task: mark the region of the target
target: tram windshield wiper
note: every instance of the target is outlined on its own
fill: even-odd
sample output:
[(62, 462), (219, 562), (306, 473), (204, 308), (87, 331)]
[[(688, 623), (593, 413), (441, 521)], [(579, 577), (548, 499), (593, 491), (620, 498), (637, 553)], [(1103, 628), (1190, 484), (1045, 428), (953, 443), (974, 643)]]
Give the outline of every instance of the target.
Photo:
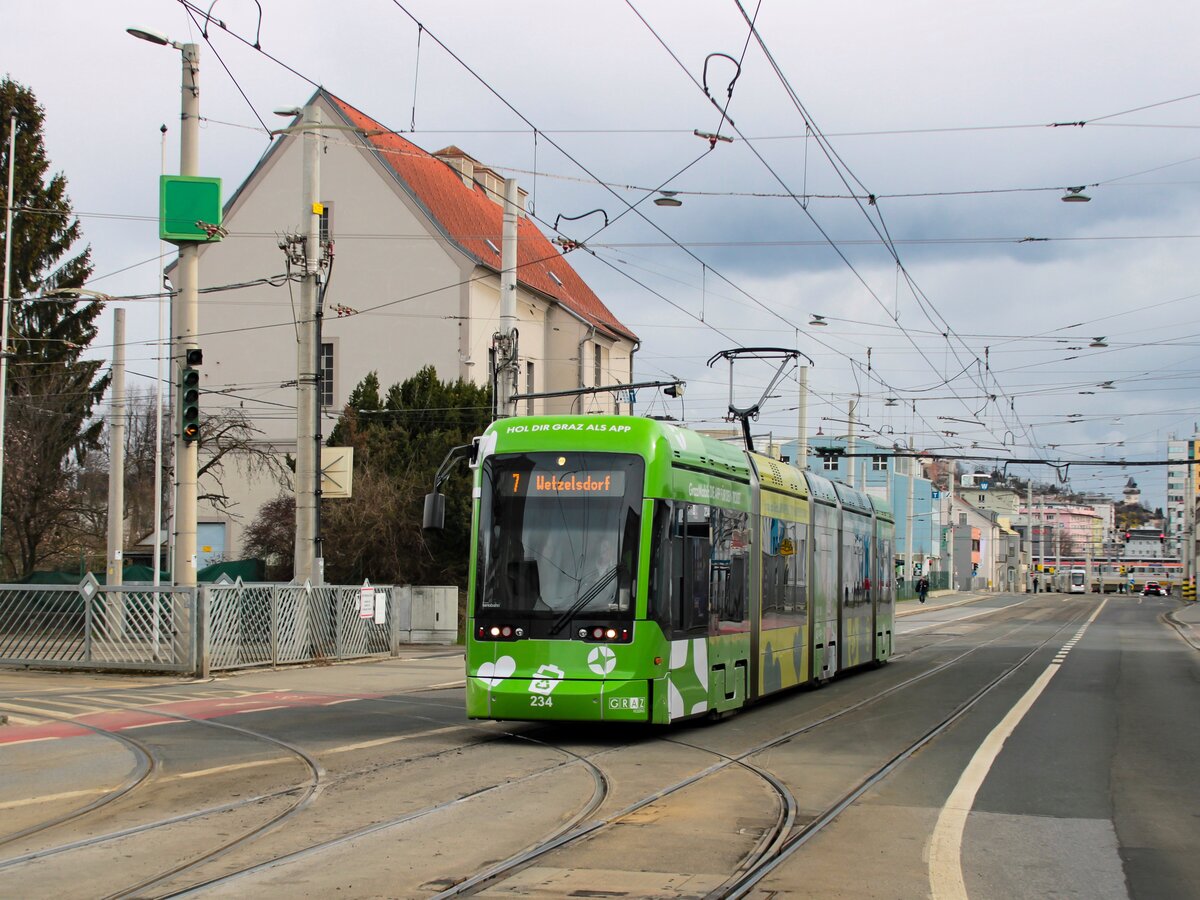
[(550, 636), (556, 635), (569, 621), (573, 616), (588, 605), (617, 576), (620, 566), (619, 562), (611, 568), (583, 594), (554, 622), (549, 631)]

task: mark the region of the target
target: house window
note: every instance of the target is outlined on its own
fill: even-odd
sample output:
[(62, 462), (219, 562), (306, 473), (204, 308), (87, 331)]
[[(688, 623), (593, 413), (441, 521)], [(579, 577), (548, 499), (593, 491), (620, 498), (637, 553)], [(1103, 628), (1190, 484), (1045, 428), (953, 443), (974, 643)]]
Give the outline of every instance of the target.
[(321, 405), (327, 407), (334, 405), (334, 343), (326, 343), (321, 344), (320, 367), (320, 387)]
[(888, 467), (887, 457), (879, 455), (872, 455), (872, 471), (887, 471)]
[(834, 454), (822, 455), (823, 469), (827, 471), (835, 471), (839, 469), (838, 460), (838, 455)]
[(978, 501), (981, 505), (986, 503), (986, 494), (978, 494)]
[[(535, 392), (535, 369), (533, 361), (527, 361), (526, 366), (526, 376), (525, 393), (531, 394)], [(534, 399), (530, 396), (526, 402), (526, 411), (527, 415), (534, 415)]]
[(319, 241), (323, 247), (332, 240), (332, 225), (331, 221), (332, 203), (326, 202), (322, 202), (322, 211), (319, 217), (320, 222), (319, 227)]
[(971, 548), (974, 552), (980, 550), (980, 539), (972, 539)]
[(593, 385), (598, 386), (602, 384), (603, 349), (598, 342), (594, 346), (594, 372)]

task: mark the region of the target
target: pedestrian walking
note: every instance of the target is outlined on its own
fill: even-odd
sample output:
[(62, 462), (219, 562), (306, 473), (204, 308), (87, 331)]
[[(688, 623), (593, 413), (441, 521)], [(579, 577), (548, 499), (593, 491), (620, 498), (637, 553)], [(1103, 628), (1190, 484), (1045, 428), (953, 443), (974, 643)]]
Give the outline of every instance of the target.
[(927, 578), (921, 577), (917, 582), (916, 586), (919, 602), (925, 604), (929, 588), (929, 583)]
[(1032, 583), (1033, 593), (1038, 593), (1039, 589), (1039, 578), (1035, 575), (1033, 578)]

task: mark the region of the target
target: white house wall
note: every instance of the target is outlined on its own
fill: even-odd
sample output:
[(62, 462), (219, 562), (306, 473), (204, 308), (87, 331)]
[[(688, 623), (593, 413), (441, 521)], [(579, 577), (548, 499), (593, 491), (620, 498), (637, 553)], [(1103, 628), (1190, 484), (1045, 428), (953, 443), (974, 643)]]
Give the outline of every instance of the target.
[[(328, 436), (351, 390), (371, 371), (377, 372), (383, 390), (432, 364), (442, 379), (461, 377), (479, 384), (488, 383), (488, 352), (499, 315), (499, 279), (447, 241), (387, 167), (344, 132), (330, 132), (321, 143), (321, 200), (328, 205), (335, 256), (326, 299), (322, 342), (334, 344), (334, 405), (325, 409), (322, 430)], [(293, 281), (291, 287), (258, 286), (201, 295), (199, 303), (199, 344), (204, 350), (202, 409), (209, 413), (229, 405), (245, 410), (262, 434), (263, 446), (294, 456), (297, 355), (296, 319), (301, 286)], [(284, 255), (277, 245), (281, 235), (307, 227), (302, 214), (303, 139), (297, 135), (286, 139), (259, 167), (228, 209), (223, 223), (230, 237), (200, 249), (200, 281), (202, 289), (281, 275), (285, 270)], [(518, 296), (521, 366), (519, 391), (526, 391), (526, 362), (533, 361), (536, 391), (563, 390), (579, 387), (579, 342), (592, 330), (556, 303), (520, 285)], [(225, 491), (237, 501), (234, 519), (201, 505), (200, 521), (226, 521), (231, 555), (240, 554), (245, 529), (263, 504), (280, 493), (280, 485), (261, 479), (254, 481), (231, 465), (225, 475)], [(628, 381), (632, 343), (600, 338), (608, 353), (603, 383)], [(545, 402), (536, 412), (569, 412), (576, 403), (570, 398)], [(614, 410), (611, 395), (584, 401), (584, 411)], [(584, 345), (583, 384), (593, 385), (592, 345)], [(338, 305), (359, 311), (354, 315), (338, 316)], [(325, 109), (325, 122), (340, 121), (331, 109)]]
[[(323, 433), (330, 431), (351, 389), (372, 371), (377, 371), (383, 389), (412, 375), (425, 365), (434, 365), (442, 379), (460, 375), (459, 325), (466, 306), (466, 276), (475, 268), (461, 253), (431, 235), (426, 220), (375, 160), (339, 136), (326, 142), (321, 160), (321, 197), (331, 208), (331, 229), (336, 251), (326, 302), (323, 341), (334, 344), (334, 407), (326, 410)], [(199, 342), (204, 351), (202, 409), (234, 405), (244, 408), (265, 437), (279, 452), (295, 453), (297, 346), (292, 303), (299, 304), (299, 284), (291, 289), (264, 286), (200, 295)], [(200, 259), (201, 287), (235, 283), (283, 273), (285, 261), (276, 236), (301, 228), (302, 140), (293, 137), (269, 158), (226, 215), (224, 224), (231, 234), (223, 242), (203, 247)], [(252, 483), (240, 473), (229, 472), (225, 489), (240, 501), (239, 520), (230, 521), (230, 545), (240, 550), (244, 527), (253, 519), (262, 503), (278, 494), (277, 485)], [(361, 311), (357, 316), (337, 317), (337, 303)], [(201, 519), (218, 520), (211, 509), (200, 509)], [(486, 369), (486, 356), (477, 369)]]

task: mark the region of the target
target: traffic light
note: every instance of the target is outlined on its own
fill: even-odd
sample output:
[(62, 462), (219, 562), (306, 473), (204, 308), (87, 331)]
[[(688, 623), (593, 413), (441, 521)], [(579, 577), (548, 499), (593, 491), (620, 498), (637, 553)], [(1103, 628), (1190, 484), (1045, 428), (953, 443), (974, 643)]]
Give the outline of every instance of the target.
[(179, 388), (179, 403), (180, 435), (183, 441), (189, 443), (198, 441), (200, 437), (200, 426), (199, 419), (200, 373), (198, 369), (189, 367), (181, 369)]

